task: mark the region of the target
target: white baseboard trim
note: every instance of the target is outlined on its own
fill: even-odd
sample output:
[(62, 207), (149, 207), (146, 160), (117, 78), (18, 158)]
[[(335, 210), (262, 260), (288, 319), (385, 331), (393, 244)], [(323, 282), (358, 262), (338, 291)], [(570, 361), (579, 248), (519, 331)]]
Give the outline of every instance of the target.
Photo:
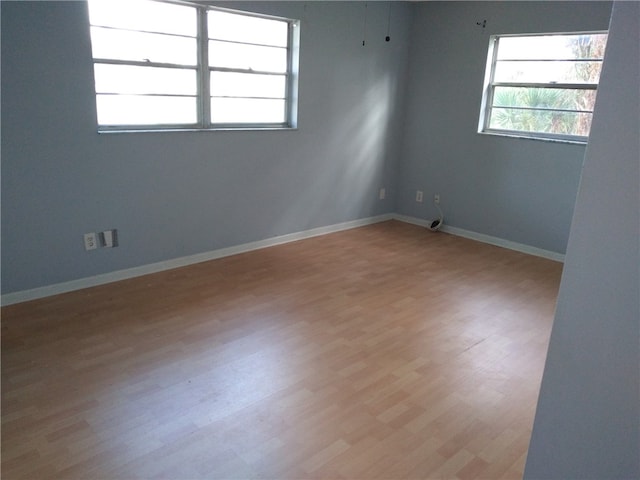
[(0, 297), (0, 304), (4, 306), (42, 298), (141, 276), (221, 258), (273, 246), (337, 232), (386, 221), (395, 218), (393, 214), (384, 214), (378, 216), (355, 220), (275, 237), (239, 245), (150, 264), (60, 283), (42, 287), (5, 294)]
[[(524, 253), (556, 261), (560, 262), (564, 262), (565, 255), (560, 253), (554, 252), (523, 244), (495, 237), (450, 226), (444, 224), (441, 229), (443, 232), (462, 237), (497, 246)], [(430, 223), (430, 221), (408, 216), (400, 215), (395, 214), (393, 218), (399, 221), (425, 227)]]
[[(5, 306), (110, 283), (216, 259), (260, 249), (368, 225), (382, 222), (393, 219), (406, 223), (426, 227), (430, 221), (397, 214), (385, 214), (377, 216), (312, 229), (202, 253), (98, 275), (27, 290), (5, 294), (0, 297), (0, 305)], [(487, 235), (449, 226), (445, 224), (441, 230), (446, 233), (556, 261), (564, 262), (564, 254), (554, 252)]]

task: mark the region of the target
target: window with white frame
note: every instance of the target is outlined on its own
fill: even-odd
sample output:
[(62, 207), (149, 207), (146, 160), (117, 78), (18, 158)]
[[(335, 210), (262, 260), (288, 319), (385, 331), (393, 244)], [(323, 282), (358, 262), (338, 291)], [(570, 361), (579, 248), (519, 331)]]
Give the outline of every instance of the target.
[(206, 5), (153, 0), (89, 0), (89, 17), (94, 66), (98, 130), (135, 130), (247, 128), (290, 128), (295, 126), (296, 110), (298, 21), (212, 7)]
[(479, 128), (479, 132), (538, 138), (584, 142), (588, 139), (607, 37), (606, 32), (525, 35), (497, 35), (491, 36)]

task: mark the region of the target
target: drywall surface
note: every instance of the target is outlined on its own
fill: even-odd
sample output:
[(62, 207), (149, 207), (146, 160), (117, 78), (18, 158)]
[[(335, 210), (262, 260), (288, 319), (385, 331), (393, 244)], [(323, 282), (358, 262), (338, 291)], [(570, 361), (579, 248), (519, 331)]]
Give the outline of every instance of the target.
[[(419, 218), (434, 218), (437, 213), (431, 202), (434, 193), (439, 193), (447, 225), (559, 253), (565, 252), (585, 148), (581, 145), (492, 136), (477, 133), (482, 93), (490, 34), (505, 34), (600, 30), (608, 29), (611, 4), (602, 2), (425, 2), (416, 4), (411, 38), (407, 112), (402, 160), (399, 171), (398, 213)], [(424, 190), (425, 201), (420, 204), (415, 201), (416, 190)]]
[[(225, 5), (301, 20), (298, 129), (285, 131), (241, 131), (97, 134), (92, 60), (85, 2), (52, 1), (48, 2), (2, 2), (2, 294), (21, 291), (363, 218), (394, 211), (394, 191), (401, 130), (396, 127), (400, 122), (406, 72), (411, 5), (375, 1), (367, 6), (367, 43), (362, 47), (364, 3), (356, 2), (230, 2)], [(118, 228), (119, 247), (85, 252), (83, 233)], [(385, 42), (391, 8), (391, 42)], [(379, 188), (386, 187), (386, 200), (378, 200)]]
[(574, 215), (556, 313), (525, 472), (526, 479), (625, 479), (640, 478), (640, 140), (640, 2), (619, 2), (614, 5), (610, 32), (593, 124)]

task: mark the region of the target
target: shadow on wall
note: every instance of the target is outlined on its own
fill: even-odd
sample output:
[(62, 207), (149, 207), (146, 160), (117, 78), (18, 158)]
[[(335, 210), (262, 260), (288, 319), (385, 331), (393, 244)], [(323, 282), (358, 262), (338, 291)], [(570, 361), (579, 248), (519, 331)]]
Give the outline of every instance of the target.
[[(395, 90), (392, 80), (389, 75), (381, 75), (366, 93), (357, 97), (357, 103), (341, 108), (349, 114), (336, 119), (330, 133), (325, 137), (331, 139), (331, 143), (322, 146), (323, 154), (314, 159), (324, 163), (321, 169), (311, 165), (309, 169), (314, 171), (315, 178), (300, 183), (300, 188), (295, 190), (287, 207), (275, 221), (275, 232), (285, 231), (294, 219), (306, 218), (306, 224), (300, 229), (309, 229), (325, 224), (327, 219), (336, 218), (347, 221), (377, 214), (379, 210), (378, 191), (384, 178), (385, 164), (390, 161), (391, 117), (391, 109), (394, 102)], [(304, 152), (300, 151), (291, 156), (304, 156)], [(278, 175), (278, 171), (271, 174)]]

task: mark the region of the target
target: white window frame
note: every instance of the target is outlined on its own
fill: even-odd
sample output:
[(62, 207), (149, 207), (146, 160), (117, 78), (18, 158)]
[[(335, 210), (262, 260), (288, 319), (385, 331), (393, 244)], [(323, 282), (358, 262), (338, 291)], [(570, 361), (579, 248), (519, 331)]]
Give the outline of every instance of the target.
[[(537, 82), (494, 82), (500, 38), (511, 37), (528, 37), (557, 35), (562, 36), (607, 34), (607, 31), (588, 31), (582, 32), (540, 33), (514, 34), (491, 35), (485, 73), (485, 77), (478, 129), (478, 133), (492, 134), (502, 136), (526, 138), (551, 141), (561, 141), (571, 143), (586, 143), (589, 135), (572, 135), (555, 133), (493, 128), (489, 127), (494, 98), (495, 87), (524, 87), (551, 89), (589, 90), (597, 92), (598, 83)], [(588, 113), (593, 115), (593, 110), (550, 109), (557, 112), (565, 112)], [(582, 60), (597, 61), (602, 62), (604, 59), (591, 58)], [(570, 61), (568, 60), (545, 60), (549, 61)]]
[[(197, 65), (191, 66), (147, 61), (138, 61), (93, 57), (93, 64), (109, 64), (196, 70), (197, 78), (197, 123), (189, 123), (138, 125), (119, 124), (113, 125), (98, 124), (98, 132), (149, 131), (186, 131), (237, 130), (276, 130), (297, 128), (297, 113), (300, 24), (299, 20), (273, 16), (240, 10), (216, 7), (187, 1), (173, 0), (150, 0), (155, 2), (180, 5), (195, 9), (197, 16)], [(250, 17), (286, 22), (288, 27), (287, 52), (287, 67), (285, 73), (263, 72), (237, 68), (227, 68), (210, 65), (208, 52), (209, 40), (207, 15), (208, 11), (220, 11)], [(211, 107), (210, 74), (214, 71), (222, 71), (252, 74), (285, 76), (285, 121), (276, 123), (264, 122), (213, 123), (211, 117)]]

